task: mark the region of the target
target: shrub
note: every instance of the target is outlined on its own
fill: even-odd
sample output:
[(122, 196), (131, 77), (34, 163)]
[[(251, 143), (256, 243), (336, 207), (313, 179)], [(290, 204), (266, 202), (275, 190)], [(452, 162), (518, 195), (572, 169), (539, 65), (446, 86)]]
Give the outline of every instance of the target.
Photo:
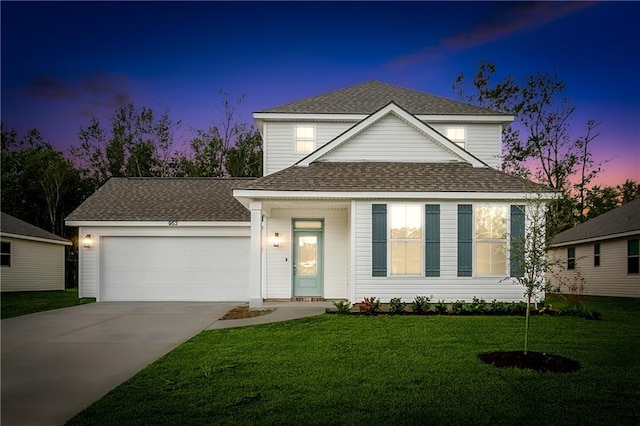
[(402, 298), (399, 298), (395, 297), (397, 298), (392, 298), (390, 301), (390, 312), (394, 314), (401, 314), (405, 312), (406, 303), (402, 302)]
[(460, 314), (465, 303), (465, 301), (463, 300), (457, 300), (451, 304), (451, 312), (454, 314)]
[(413, 301), (411, 307), (412, 307), (412, 311), (418, 314), (424, 314), (428, 311), (429, 307), (430, 298), (425, 296), (416, 296)]
[(342, 300), (338, 300), (340, 301), (334, 301), (333, 304), (336, 309), (337, 314), (346, 314), (350, 313), (351, 309), (351, 304)]
[(445, 300), (439, 300), (438, 302), (434, 304), (434, 309), (437, 314), (446, 314), (447, 312), (447, 304), (443, 301)]
[(380, 301), (376, 297), (372, 297), (368, 298), (365, 297), (358, 305), (359, 311), (364, 314), (370, 315), (374, 315), (380, 312)]
[(558, 311), (558, 315), (565, 316), (577, 316), (585, 319), (592, 320), (601, 320), (603, 315), (598, 311), (587, 308), (583, 305), (579, 305), (579, 307), (571, 306), (564, 306), (560, 307)]

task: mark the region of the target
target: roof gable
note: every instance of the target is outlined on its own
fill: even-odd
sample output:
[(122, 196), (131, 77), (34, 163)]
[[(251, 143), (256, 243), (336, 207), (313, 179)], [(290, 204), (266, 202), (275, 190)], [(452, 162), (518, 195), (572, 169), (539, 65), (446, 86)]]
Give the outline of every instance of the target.
[(66, 222), (99, 221), (205, 221), (217, 221), (224, 222), (249, 221), (250, 217), (249, 211), (233, 197), (233, 189), (244, 186), (251, 179), (235, 178), (112, 178), (100, 188), (66, 218)]
[(629, 233), (640, 233), (640, 197), (623, 205), (615, 209), (577, 225), (572, 228), (558, 234), (553, 238), (552, 245), (566, 245), (584, 240), (599, 239), (605, 239)]
[(29, 237), (41, 240), (49, 240), (54, 243), (71, 244), (70, 241), (62, 237), (28, 223), (6, 213), (2, 212), (1, 214), (0, 229), (3, 236), (8, 234), (15, 237)]
[(394, 102), (410, 113), (416, 115), (471, 115), (512, 117), (507, 114), (410, 89), (377, 81), (370, 81), (364, 83), (270, 108), (264, 109), (259, 113), (289, 113), (320, 114), (371, 114), (383, 107), (390, 102)]
[[(392, 102), (375, 112), (326, 144), (299, 161), (296, 165), (307, 166), (316, 161), (341, 161), (341, 149), (345, 155), (342, 156), (342, 160), (353, 161), (356, 154), (346, 155), (348, 145), (366, 145), (370, 143), (367, 138), (367, 132), (371, 133), (383, 120), (391, 118), (402, 127), (413, 130), (416, 136), (421, 137), (422, 141), (413, 140), (414, 149), (421, 142), (425, 144), (420, 147), (423, 151), (425, 162), (434, 162), (433, 154), (437, 156), (440, 161), (457, 161), (469, 163), (476, 167), (488, 167), (486, 164), (448, 139), (430, 126), (426, 124), (393, 102)], [(388, 150), (387, 155), (382, 157), (382, 161), (396, 161), (394, 154), (400, 159), (401, 157), (394, 144), (384, 141), (382, 146)], [(376, 161), (370, 152), (360, 160)], [(417, 155), (413, 155), (408, 161), (416, 162)], [(367, 151), (354, 147), (353, 151)], [(398, 134), (397, 129), (394, 134)]]

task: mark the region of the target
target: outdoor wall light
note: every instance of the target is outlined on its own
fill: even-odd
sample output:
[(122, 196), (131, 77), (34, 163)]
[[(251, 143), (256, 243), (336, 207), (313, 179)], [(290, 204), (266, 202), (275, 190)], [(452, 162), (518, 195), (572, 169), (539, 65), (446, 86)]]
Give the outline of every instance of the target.
[(86, 248), (91, 248), (93, 244), (93, 240), (91, 234), (86, 234), (83, 240), (83, 246)]
[(275, 247), (279, 247), (280, 245), (280, 238), (279, 233), (276, 232), (274, 235), (273, 242), (273, 246)]

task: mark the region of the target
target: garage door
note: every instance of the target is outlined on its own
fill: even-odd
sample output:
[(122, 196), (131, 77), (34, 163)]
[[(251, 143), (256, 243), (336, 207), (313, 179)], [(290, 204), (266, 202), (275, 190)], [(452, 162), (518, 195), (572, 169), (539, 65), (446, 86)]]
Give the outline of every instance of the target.
[(243, 301), (248, 300), (248, 280), (249, 238), (237, 237), (104, 237), (101, 241), (101, 300), (106, 301)]

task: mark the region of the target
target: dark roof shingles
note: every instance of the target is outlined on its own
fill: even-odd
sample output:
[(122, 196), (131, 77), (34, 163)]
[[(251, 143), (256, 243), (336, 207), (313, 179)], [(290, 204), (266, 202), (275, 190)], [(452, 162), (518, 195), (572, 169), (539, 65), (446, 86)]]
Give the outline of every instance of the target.
[(2, 212), (0, 226), (2, 233), (33, 237), (62, 242), (71, 242), (64, 238), (45, 230), (28, 223), (6, 213)]
[(372, 114), (392, 101), (410, 113), (416, 115), (500, 115), (509, 116), (507, 114), (441, 97), (377, 81), (370, 81), (364, 83), (278, 106), (265, 109), (259, 112), (274, 113), (343, 114)]
[(239, 178), (112, 178), (67, 217), (66, 221), (167, 221), (171, 220), (186, 221), (250, 221), (250, 212), (232, 196), (233, 189), (245, 185), (250, 180)]
[(383, 162), (316, 162), (307, 167), (294, 166), (255, 180), (247, 184), (244, 189), (255, 190), (296, 191), (373, 192), (511, 192), (516, 193), (529, 192), (554, 192), (549, 188), (505, 173), (491, 168), (476, 168), (466, 163), (405, 163)]
[(593, 238), (606, 237), (613, 235), (636, 231), (640, 233), (640, 198), (629, 202), (615, 209), (577, 225), (572, 228), (557, 234), (552, 241), (552, 245), (556, 245)]

